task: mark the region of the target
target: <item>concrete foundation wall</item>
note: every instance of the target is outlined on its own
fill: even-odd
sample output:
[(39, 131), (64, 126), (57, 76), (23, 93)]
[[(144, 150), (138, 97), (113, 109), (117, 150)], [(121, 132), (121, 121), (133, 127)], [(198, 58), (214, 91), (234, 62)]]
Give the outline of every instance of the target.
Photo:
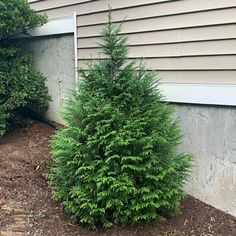
[(46, 115), (47, 118), (58, 123), (62, 123), (59, 113), (61, 110), (69, 89), (73, 88), (75, 81), (75, 65), (73, 39), (73, 35), (68, 34), (66, 35), (61, 35), (41, 37), (32, 38), (27, 40), (27, 44), (24, 45), (24, 48), (28, 51), (32, 51), (34, 54), (34, 59), (33, 66), (47, 77), (47, 84), (50, 94), (52, 98), (49, 109)]
[(195, 165), (191, 177), (186, 186), (186, 191), (191, 195), (217, 208), (236, 216), (236, 108), (211, 106), (185, 105), (180, 105), (176, 105), (177, 114), (180, 120), (181, 126), (185, 134), (183, 141), (180, 147), (181, 151), (193, 153), (195, 157)]

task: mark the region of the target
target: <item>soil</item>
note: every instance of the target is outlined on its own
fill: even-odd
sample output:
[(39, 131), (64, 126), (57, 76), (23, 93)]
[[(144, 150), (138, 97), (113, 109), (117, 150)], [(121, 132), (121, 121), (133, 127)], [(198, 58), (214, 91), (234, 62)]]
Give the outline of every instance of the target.
[(73, 236), (158, 236), (209, 236), (213, 235), (232, 236), (236, 236), (236, 218), (203, 203), (189, 196), (182, 201), (181, 214), (173, 218), (168, 219), (164, 222), (141, 223), (123, 228), (115, 227), (107, 231), (90, 231), (72, 221), (69, 215), (64, 212), (61, 204), (52, 200), (50, 188), (45, 180), (44, 175), (47, 171), (47, 166), (51, 162), (49, 150), (49, 143), (54, 132), (53, 128), (41, 123), (36, 123), (28, 127), (17, 129), (0, 140), (0, 235), (5, 236)]

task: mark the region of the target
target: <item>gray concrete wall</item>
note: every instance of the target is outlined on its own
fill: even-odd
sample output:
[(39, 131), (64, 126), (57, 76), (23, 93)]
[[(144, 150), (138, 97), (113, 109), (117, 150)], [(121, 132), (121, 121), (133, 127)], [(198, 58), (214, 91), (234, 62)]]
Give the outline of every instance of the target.
[(36, 69), (44, 74), (48, 78), (47, 83), (48, 89), (50, 94), (52, 98), (49, 109), (46, 115), (47, 118), (58, 123), (62, 123), (59, 113), (61, 110), (64, 102), (68, 93), (68, 89), (73, 88), (75, 81), (74, 52), (73, 39), (73, 35), (68, 34), (66, 35), (60, 35), (43, 37), (39, 37), (28, 39), (26, 44), (24, 46), (25, 49), (34, 53), (34, 60), (33, 65)]
[(187, 105), (182, 105), (175, 105), (181, 126), (185, 134), (183, 141), (180, 147), (181, 151), (194, 153), (195, 159), (195, 166), (191, 177), (186, 186), (186, 191), (191, 195), (217, 208), (236, 216), (236, 108), (211, 106)]

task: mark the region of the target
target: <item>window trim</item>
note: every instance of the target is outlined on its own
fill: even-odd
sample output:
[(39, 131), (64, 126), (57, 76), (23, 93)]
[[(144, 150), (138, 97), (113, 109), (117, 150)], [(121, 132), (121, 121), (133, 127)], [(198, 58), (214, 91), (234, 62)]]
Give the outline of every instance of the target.
[(165, 97), (166, 101), (170, 102), (183, 103), (198, 104), (213, 105), (217, 105), (236, 106), (236, 85), (214, 84), (178, 84), (164, 83), (160, 83), (160, 90)]

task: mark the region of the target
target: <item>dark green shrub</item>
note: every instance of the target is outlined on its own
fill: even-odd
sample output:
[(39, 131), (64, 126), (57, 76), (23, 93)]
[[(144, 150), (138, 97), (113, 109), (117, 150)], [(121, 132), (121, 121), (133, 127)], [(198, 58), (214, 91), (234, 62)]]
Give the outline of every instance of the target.
[(1, 136), (14, 125), (16, 117), (20, 110), (28, 105), (32, 105), (37, 109), (41, 111), (46, 110), (50, 99), (47, 94), (47, 90), (45, 83), (46, 78), (32, 68), (31, 64), (32, 60), (32, 55), (23, 53), (20, 48), (12, 38), (20, 33), (27, 33), (29, 30), (46, 22), (46, 17), (37, 15), (33, 10), (31, 10), (26, 0), (1, 0), (0, 3), (0, 136)]
[(100, 48), (107, 58), (89, 66), (88, 70), (81, 70), (82, 78), (78, 85), (78, 91), (71, 95), (64, 114), (68, 127), (58, 132), (53, 141), (53, 158), (55, 162), (48, 177), (54, 191), (54, 198), (62, 201), (67, 211), (73, 214), (78, 221), (89, 225), (94, 228), (99, 226), (109, 227), (114, 224), (121, 225), (144, 220), (159, 219), (164, 215), (178, 213), (180, 200), (184, 195), (182, 188), (191, 166), (191, 155), (178, 154), (177, 146), (180, 141), (181, 133), (177, 122), (173, 120), (173, 107), (165, 103), (158, 89), (154, 73), (145, 70), (143, 66), (136, 67), (134, 62), (127, 63), (127, 41), (125, 37), (119, 36), (120, 28), (113, 25), (110, 20), (102, 35), (103, 41)]

